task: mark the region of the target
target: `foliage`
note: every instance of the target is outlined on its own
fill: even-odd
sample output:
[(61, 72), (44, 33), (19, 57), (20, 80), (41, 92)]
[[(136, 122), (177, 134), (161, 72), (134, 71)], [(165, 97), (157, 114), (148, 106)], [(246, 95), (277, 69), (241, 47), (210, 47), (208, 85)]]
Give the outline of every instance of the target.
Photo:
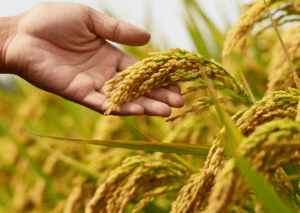
[[(257, 0), (245, 5), (239, 20), (224, 37), (195, 0), (182, 0), (185, 13), (184, 22), (198, 53), (176, 48), (161, 51), (153, 42), (142, 48), (124, 47), (126, 52), (142, 60), (131, 66), (107, 83), (111, 107), (107, 114), (123, 103), (152, 89), (165, 86), (175, 82), (181, 85), (186, 104), (182, 109), (176, 109), (166, 123), (160, 118), (146, 116), (132, 117), (102, 116), (88, 109), (35, 88), (15, 77), (14, 91), (0, 90), (0, 121), (0, 212), (65, 212), (85, 212), (174, 212), (298, 212), (300, 208), (299, 168), (300, 154), (299, 136), (300, 132), (300, 91), (296, 89), (291, 70), (284, 58), (284, 53), (278, 42), (262, 0)], [(298, 24), (300, 12), (299, 0), (267, 0), (267, 4), (276, 23), (280, 28), (284, 42), (298, 74), (300, 33)], [(215, 48), (213, 55), (198, 25), (199, 19), (209, 31)], [(254, 94), (254, 98), (250, 97), (250, 92), (242, 82), (240, 71), (244, 74), (246, 80)], [(148, 11), (146, 20), (151, 21)], [(109, 11), (110, 16), (117, 16)], [(219, 63), (209, 58), (215, 58)]]

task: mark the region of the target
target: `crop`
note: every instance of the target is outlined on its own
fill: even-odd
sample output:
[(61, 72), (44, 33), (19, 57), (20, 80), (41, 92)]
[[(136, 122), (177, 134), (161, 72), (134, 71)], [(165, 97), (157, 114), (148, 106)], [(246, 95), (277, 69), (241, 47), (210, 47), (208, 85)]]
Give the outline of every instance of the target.
[[(103, 116), (85, 108), (35, 89), (16, 80), (18, 93), (1, 92), (0, 116), (0, 212), (52, 212), (77, 213), (165, 212), (180, 213), (201, 212), (205, 213), (248, 212), (300, 212), (300, 165), (300, 91), (298, 87), (300, 30), (299, 26), (300, 0), (257, 0), (245, 5), (238, 21), (223, 38), (195, 0), (184, 0), (183, 4), (186, 12), (185, 21), (198, 53), (178, 48), (161, 51), (151, 43), (142, 50), (135, 47), (125, 47), (125, 51), (142, 59), (106, 83), (109, 108)], [(164, 87), (175, 83), (180, 84), (186, 104), (183, 108), (174, 110), (173, 115), (164, 122), (162, 118), (144, 116), (138, 117), (119, 117), (110, 115), (117, 107), (156, 88)], [(195, 27), (197, 17), (205, 21), (215, 43), (214, 54), (207, 47), (199, 29)], [(286, 47), (287, 53), (282, 48), (266, 8), (268, 8)], [(292, 64), (288, 63), (286, 56), (291, 59)], [(215, 55), (217, 62), (210, 57)]]

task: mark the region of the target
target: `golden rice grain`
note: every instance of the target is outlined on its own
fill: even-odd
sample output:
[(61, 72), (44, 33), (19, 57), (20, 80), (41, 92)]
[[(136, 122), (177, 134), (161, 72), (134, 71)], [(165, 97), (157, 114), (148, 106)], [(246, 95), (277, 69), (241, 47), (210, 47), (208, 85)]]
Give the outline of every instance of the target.
[(170, 85), (178, 82), (193, 81), (201, 77), (202, 70), (206, 72), (209, 77), (216, 80), (221, 83), (223, 87), (232, 90), (243, 99), (246, 106), (252, 105), (251, 99), (242, 86), (225, 70), (217, 64), (211, 61), (206, 60), (199, 54), (177, 48), (172, 48), (166, 52), (159, 52), (149, 53), (150, 57), (136, 63), (120, 73), (119, 73), (117, 78), (109, 80), (106, 84), (109, 109), (104, 114), (105, 116), (109, 114), (119, 106), (124, 103), (132, 99), (140, 96), (153, 89)]
[[(267, 13), (264, 2), (260, 0), (256, 0), (247, 5), (242, 13), (239, 18), (237, 22), (229, 31), (225, 40), (222, 55), (223, 59), (224, 58), (230, 55), (233, 50), (238, 51), (242, 51), (245, 47), (249, 36), (255, 24), (259, 23), (267, 19), (268, 19)], [(281, 12), (285, 12), (285, 16), (279, 16), (275, 19), (278, 24), (281, 24), (280, 20), (285, 18), (288, 16), (292, 16), (297, 14), (297, 10), (299, 1), (295, 0), (290, 0), (286, 1), (282, 0), (266, 0), (268, 7), (275, 11), (271, 11), (273, 15)], [(268, 28), (272, 26), (269, 24)]]

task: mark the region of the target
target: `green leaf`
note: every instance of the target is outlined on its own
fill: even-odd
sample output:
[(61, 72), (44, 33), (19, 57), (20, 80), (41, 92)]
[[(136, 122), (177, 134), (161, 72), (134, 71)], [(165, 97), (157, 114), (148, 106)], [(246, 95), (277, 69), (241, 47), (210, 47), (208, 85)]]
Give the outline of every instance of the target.
[[(300, 168), (300, 166), (297, 164), (290, 164), (290, 165), (283, 167), (283, 168), (287, 175), (298, 175)], [(291, 184), (293, 188), (295, 193), (300, 197), (299, 180), (300, 179), (293, 179), (295, 180), (291, 180)]]
[(81, 139), (64, 137), (60, 137), (44, 135), (33, 133), (29, 133), (37, 136), (49, 138), (57, 140), (61, 140), (73, 142), (83, 144), (90, 144), (106, 146), (110, 147), (114, 147), (130, 149), (139, 150), (158, 152), (173, 153), (182, 154), (203, 155), (207, 155), (209, 150), (209, 147), (195, 145), (187, 144), (177, 144), (157, 142), (140, 141), (112, 140), (97, 140)]
[(262, 202), (263, 203), (262, 208), (265, 213), (271, 213), (278, 212), (287, 213), (291, 212), (295, 213), (298, 212), (294, 210), (284, 202), (284, 200), (280, 198), (281, 197), (277, 194), (272, 185), (271, 185), (263, 178), (261, 174), (260, 174), (252, 168), (246, 160), (238, 155), (239, 154), (234, 154), (235, 161), (237, 166), (239, 170), (245, 177), (254, 193)]
[(123, 119), (125, 122), (125, 126), (130, 133), (130, 134), (133, 138), (133, 140), (147, 140), (147, 138), (139, 132), (136, 130), (139, 129), (139, 125), (137, 121), (137, 118), (134, 116), (123, 116), (119, 118)]
[[(294, 179), (290, 180), (290, 183), (293, 189), (292, 191), (291, 189), (291, 193), (293, 197), (293, 201), (295, 201), (295, 202), (298, 206), (300, 209), (300, 204), (299, 199), (298, 199), (300, 195), (299, 182), (299, 178)], [(284, 167), (283, 168), (284, 172), (285, 170), (286, 175), (291, 176), (298, 176), (299, 170), (300, 170), (300, 166), (297, 164), (291, 164)]]
[(219, 100), (218, 99), (215, 91), (207, 76), (205, 72), (202, 72), (202, 73), (207, 85), (207, 87), (215, 104), (217, 112), (223, 125), (224, 125), (229, 138), (230, 143), (225, 145), (231, 146), (230, 150), (236, 150), (238, 146), (244, 138), (242, 134), (237, 128), (234, 123), (233, 120), (231, 120), (224, 109), (221, 105)]
[(185, 15), (185, 20), (186, 26), (191, 37), (196, 47), (198, 52), (205, 58), (211, 58), (210, 55), (210, 54), (207, 48), (204, 40), (198, 28), (193, 16), (187, 11)]
[(185, 0), (185, 4), (191, 9), (195, 9), (195, 12), (196, 10), (198, 16), (202, 18), (210, 30), (213, 37), (220, 51), (221, 48), (222, 49), (223, 44), (224, 40), (224, 36), (223, 35), (217, 28), (211, 20), (210, 20), (197, 2), (198, 1), (192, 0)]

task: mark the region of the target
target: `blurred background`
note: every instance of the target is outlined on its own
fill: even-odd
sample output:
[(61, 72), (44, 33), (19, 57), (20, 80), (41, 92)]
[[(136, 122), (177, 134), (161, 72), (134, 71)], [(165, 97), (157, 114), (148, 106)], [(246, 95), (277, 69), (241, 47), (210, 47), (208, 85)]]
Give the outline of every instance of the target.
[[(166, 0), (162, 1), (158, 0), (130, 0), (126, 1), (118, 0), (100, 1), (102, 0), (75, 0), (71, 1), (65, 1), (88, 5), (104, 13), (108, 9), (120, 19), (143, 28), (151, 28), (153, 31), (153, 39), (157, 42), (165, 43), (166, 41), (169, 46), (177, 46), (184, 49), (192, 49), (193, 46), (185, 29), (184, 18), (184, 6), (181, 0)], [(236, 21), (239, 13), (237, 5), (248, 2), (250, 0), (225, 0), (221, 1), (215, 0), (200, 0), (198, 2), (207, 15), (221, 31), (226, 32), (229, 26)], [(22, 0), (12, 0), (8, 2), (0, 2), (0, 15), (1, 17), (14, 15), (23, 13), (42, 1), (36, 0), (20, 1)], [(147, 23), (148, 19), (152, 19), (151, 23)]]

